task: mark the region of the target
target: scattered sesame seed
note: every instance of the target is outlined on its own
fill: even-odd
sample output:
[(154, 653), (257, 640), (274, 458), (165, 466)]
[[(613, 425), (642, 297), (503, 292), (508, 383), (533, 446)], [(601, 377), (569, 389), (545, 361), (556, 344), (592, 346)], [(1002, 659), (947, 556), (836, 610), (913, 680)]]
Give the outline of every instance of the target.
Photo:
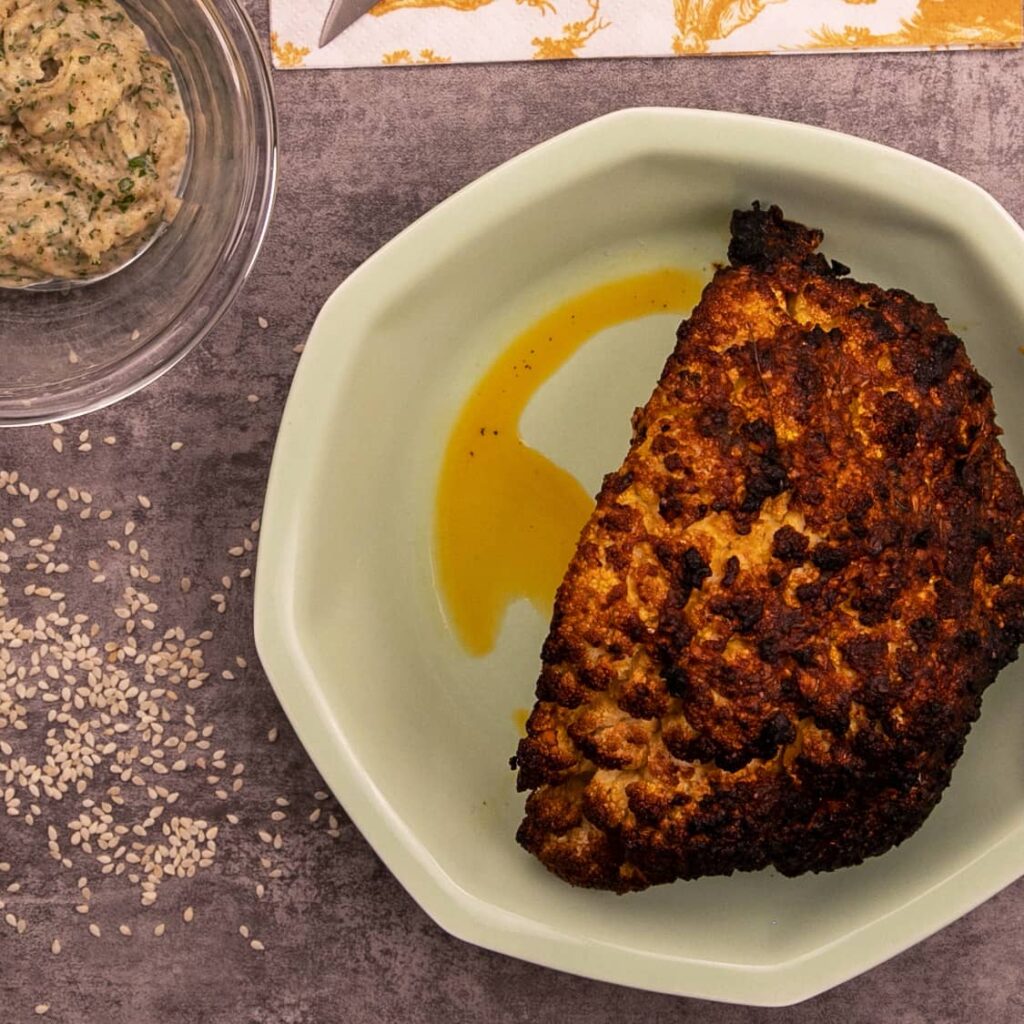
[[(45, 490), (46, 506), (0, 526), (0, 574), (19, 572), (0, 587), (0, 753), (6, 761), (0, 772), (0, 812), (43, 827), (49, 857), (75, 873), (77, 899), (69, 904), (85, 917), (89, 935), (101, 939), (104, 930), (132, 937), (131, 925), (104, 918), (93, 905), (89, 878), (108, 875), (134, 887), (142, 907), (155, 905), (160, 884), (170, 878), (190, 878), (216, 862), (218, 827), (188, 809), (172, 810), (180, 795), (173, 786), (183, 774), (216, 771), (226, 780), (216, 796), (226, 802), (243, 787), (244, 765), (222, 749), (210, 755), (214, 726), (181, 698), (208, 681), (231, 678), (249, 663), (239, 653), (232, 668), (210, 664), (205, 644), (215, 638), (209, 629), (190, 637), (183, 628), (163, 623), (154, 585), (160, 581), (143, 536), (147, 521), (131, 519), (132, 508), (101, 509), (89, 492), (70, 486)], [(96, 545), (125, 557), (85, 552), (76, 563), (63, 548), (71, 539), (55, 520), (55, 510), (106, 522), (117, 513), (126, 540), (94, 535)], [(97, 621), (73, 608), (78, 582), (110, 585), (111, 603)], [(27, 729), (37, 706), (45, 719), (46, 749), (35, 758), (18, 735)], [(0, 469), (0, 489), (31, 506), (42, 492)], [(8, 609), (6, 595), (17, 593), (36, 605), (30, 615)], [(10, 910), (0, 922), (23, 934), (28, 928), (27, 920)], [(133, 810), (124, 797), (136, 790), (150, 799)], [(0, 897), (22, 893), (22, 882), (11, 880)], [(218, 609), (223, 612), (232, 580), (225, 576)], [(139, 493), (132, 505), (149, 510), (153, 501)], [(47, 799), (61, 812), (52, 821), (45, 815)], [(60, 940), (52, 937), (49, 949), (54, 956), (63, 952)], [(5, 545), (21, 544), (17, 565)], [(285, 838), (278, 832), (268, 842), (281, 850)], [(79, 445), (89, 445), (89, 431), (76, 432)], [(51, 441), (63, 438), (66, 428), (51, 429)], [(195, 917), (190, 906), (181, 915), (187, 924)], [(113, 611), (117, 629), (102, 624)], [(187, 577), (179, 577), (183, 593), (192, 587)], [(165, 924), (159, 921), (153, 935), (164, 935)], [(238, 816), (228, 812), (225, 820), (238, 825)], [(93, 527), (81, 526), (79, 543)], [(26, 739), (37, 742), (34, 724)], [(0, 872), (9, 872), (10, 864), (0, 861)], [(247, 537), (242, 552), (253, 550)], [(53, 775), (43, 765), (60, 767)]]
[(278, 728), (275, 726), (269, 730), (267, 735), (267, 739), (269, 743), (274, 743), (278, 738), (279, 733)]
[(264, 951), (265, 947), (263, 943), (258, 939), (251, 939), (250, 944), (251, 948), (256, 951)]
[(296, 354), (300, 355), (304, 352), (305, 348), (305, 342), (294, 345), (292, 351)]
[(269, 322), (263, 316), (259, 316), (257, 319), (260, 328), (266, 330), (269, 326)]
[(34, 1006), (34, 1013), (41, 1016), (47, 1014), (50, 1008), (50, 1005), (46, 1003), (41, 1003)]
[(164, 922), (159, 922), (154, 928), (154, 934), (157, 938), (161, 936), (165, 933), (166, 926)]
[(192, 907), (188, 905), (183, 912), (182, 916), (185, 923), (191, 923), (194, 918), (194, 911)]
[(251, 404), (255, 404), (260, 400), (258, 395), (254, 393), (247, 394), (247, 401)]
[(115, 435), (110, 435), (103, 437), (103, 443), (109, 446), (117, 445), (117, 440)]

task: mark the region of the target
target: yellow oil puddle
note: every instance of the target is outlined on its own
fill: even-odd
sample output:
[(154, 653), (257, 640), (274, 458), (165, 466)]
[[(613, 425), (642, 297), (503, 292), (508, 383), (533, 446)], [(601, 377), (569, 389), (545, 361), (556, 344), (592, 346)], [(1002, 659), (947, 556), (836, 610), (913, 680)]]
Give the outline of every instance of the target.
[(698, 299), (703, 282), (694, 272), (664, 269), (607, 283), (577, 296), (550, 312), (516, 338), (492, 364), (464, 403), (447, 443), (437, 489), (435, 520), (435, 571), (450, 622), (465, 649), (478, 657), (493, 650), (506, 607), (516, 599), (527, 598), (545, 616), (550, 614), (555, 593), (576, 546), (577, 538), (593, 507), (593, 501), (574, 477), (520, 439), (519, 419), (537, 389), (586, 342), (605, 329), (648, 315), (689, 311)]
[(512, 717), (517, 729), (520, 736), (526, 736), (526, 724), (530, 714), (530, 709), (524, 708), (517, 708), (513, 713)]

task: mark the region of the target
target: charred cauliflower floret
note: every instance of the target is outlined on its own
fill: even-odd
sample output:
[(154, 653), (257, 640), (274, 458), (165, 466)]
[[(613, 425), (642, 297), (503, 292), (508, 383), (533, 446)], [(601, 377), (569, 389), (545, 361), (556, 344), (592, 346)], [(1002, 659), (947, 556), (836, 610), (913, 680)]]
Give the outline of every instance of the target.
[(627, 891), (676, 880), (773, 866), (786, 875), (834, 869), (883, 853), (915, 832), (941, 798), (987, 687), (1024, 640), (1024, 507), (1020, 484), (999, 442), (990, 389), (934, 307), (900, 291), (858, 283), (816, 251), (823, 235), (757, 206), (733, 215), (729, 266), (718, 271), (686, 323), (649, 402), (634, 414), (631, 448), (620, 470), (607, 476), (556, 599), (531, 717), (515, 758), (519, 789), (530, 791), (517, 840), (557, 875), (576, 885)]

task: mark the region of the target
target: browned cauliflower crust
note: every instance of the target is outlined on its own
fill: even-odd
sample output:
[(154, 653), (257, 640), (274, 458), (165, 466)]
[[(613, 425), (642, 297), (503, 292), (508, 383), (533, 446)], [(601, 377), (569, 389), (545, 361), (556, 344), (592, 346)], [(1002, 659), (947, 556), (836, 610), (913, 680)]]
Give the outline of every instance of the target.
[(557, 596), (531, 717), (515, 758), (519, 790), (531, 790), (517, 841), (569, 883), (624, 892), (679, 879), (773, 866), (786, 875), (835, 869), (883, 853), (916, 831), (942, 796), (986, 689), (1024, 640), (1024, 504), (1020, 485), (999, 441), (990, 389), (934, 307), (904, 292), (856, 282), (816, 251), (823, 235), (758, 206), (733, 215), (729, 267), (718, 270), (688, 322), (648, 404), (634, 413), (632, 446), (620, 470), (607, 476)]

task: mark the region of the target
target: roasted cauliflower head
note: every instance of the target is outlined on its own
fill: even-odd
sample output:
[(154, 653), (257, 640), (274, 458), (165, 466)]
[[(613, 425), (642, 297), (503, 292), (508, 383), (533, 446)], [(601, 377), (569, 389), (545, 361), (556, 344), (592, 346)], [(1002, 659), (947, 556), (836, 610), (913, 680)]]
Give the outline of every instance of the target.
[(980, 709), (982, 694), (1024, 640), (1024, 504), (1020, 485), (1000, 443), (989, 386), (936, 309), (903, 291), (859, 283), (817, 251), (823, 235), (757, 205), (732, 217), (729, 266), (719, 269), (687, 321), (649, 402), (634, 414), (632, 445), (620, 469), (607, 476), (557, 596), (527, 732), (513, 760), (520, 790), (530, 791), (517, 840), (560, 877), (574, 884), (628, 892), (663, 882), (773, 866), (786, 875), (835, 869), (881, 854), (914, 833), (938, 802)]

